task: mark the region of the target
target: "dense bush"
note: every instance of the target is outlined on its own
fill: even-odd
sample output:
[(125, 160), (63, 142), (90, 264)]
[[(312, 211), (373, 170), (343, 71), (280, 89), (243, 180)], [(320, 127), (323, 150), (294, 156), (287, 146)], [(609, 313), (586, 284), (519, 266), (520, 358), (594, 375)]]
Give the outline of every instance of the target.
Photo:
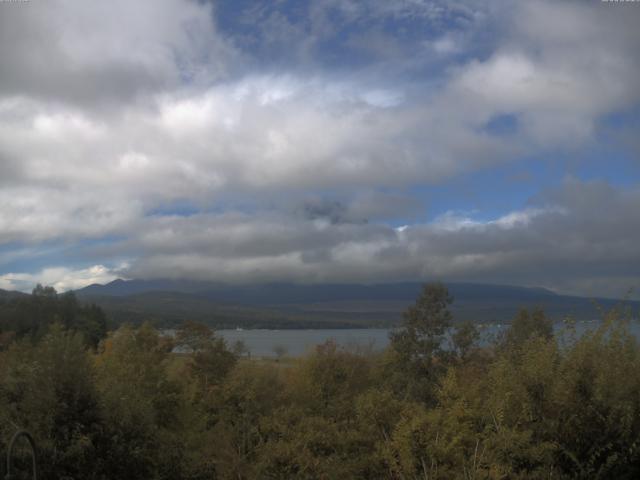
[(174, 340), (161, 337), (148, 324), (136, 329), (126, 325), (108, 335), (95, 350), (83, 340), (82, 324), (54, 323), (39, 335), (23, 335), (0, 352), (0, 445), (3, 449), (17, 426), (31, 430), (40, 448), (41, 479), (401, 479), (640, 478), (640, 350), (620, 312), (613, 311), (591, 332), (576, 338), (570, 328), (555, 337), (543, 312), (520, 312), (509, 331), (491, 346), (477, 346), (478, 332), (470, 325), (462, 325), (450, 333), (449, 295), (442, 285), (429, 285), (405, 317), (405, 327), (392, 336), (390, 346), (384, 353), (350, 351), (328, 341), (303, 359), (272, 361), (239, 358), (205, 326), (187, 322)]

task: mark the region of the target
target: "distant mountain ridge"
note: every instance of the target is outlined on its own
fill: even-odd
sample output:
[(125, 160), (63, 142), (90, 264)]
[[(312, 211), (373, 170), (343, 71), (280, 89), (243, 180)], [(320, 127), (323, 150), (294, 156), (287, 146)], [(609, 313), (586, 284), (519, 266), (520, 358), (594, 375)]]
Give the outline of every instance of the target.
[(3, 300), (17, 298), (27, 295), (26, 293), (15, 291), (11, 291), (0, 289), (0, 300)]
[[(150, 320), (165, 325), (175, 325), (185, 319), (199, 320), (218, 328), (293, 328), (386, 327), (398, 324), (405, 309), (414, 302), (421, 290), (423, 282), (408, 282), (366, 285), (356, 284), (336, 284), (302, 285), (287, 283), (278, 283), (247, 285), (232, 285), (210, 282), (171, 280), (116, 280), (105, 285), (92, 285), (76, 291), (79, 298), (96, 303), (106, 310), (117, 322)], [(504, 323), (510, 321), (520, 308), (540, 307), (556, 320), (571, 314), (579, 319), (595, 319), (599, 313), (592, 300), (582, 297), (561, 295), (543, 288), (453, 282), (446, 285), (454, 298), (452, 309), (455, 320), (470, 320), (483, 323), (492, 322)], [(606, 309), (613, 307), (618, 301), (609, 299), (595, 299), (598, 305)], [(635, 309), (640, 308), (640, 302), (628, 302)]]
[[(250, 285), (233, 285), (210, 282), (171, 280), (124, 280), (118, 279), (104, 285), (96, 284), (75, 291), (80, 296), (124, 296), (152, 292), (177, 292), (201, 296), (213, 301), (229, 303), (241, 303), (253, 305), (280, 305), (315, 302), (362, 300), (414, 300), (419, 294), (424, 282), (403, 282), (383, 284), (313, 284), (273, 283)], [(557, 296), (555, 292), (542, 288), (468, 283), (446, 283), (452, 296), (467, 299), (486, 297), (517, 298), (528, 299)]]

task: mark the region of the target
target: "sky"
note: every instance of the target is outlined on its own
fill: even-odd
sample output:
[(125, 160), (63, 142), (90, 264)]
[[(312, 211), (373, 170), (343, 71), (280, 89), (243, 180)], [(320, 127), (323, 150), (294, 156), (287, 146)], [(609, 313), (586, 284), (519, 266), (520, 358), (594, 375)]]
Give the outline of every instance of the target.
[(196, 1), (188, 0), (32, 0), (0, 3), (0, 288), (30, 291), (38, 281), (64, 291), (119, 278), (178, 278), (227, 282), (376, 283), (411, 280), (465, 281), (547, 287), (563, 294), (622, 297), (640, 282), (640, 3), (591, 1), (357, 0)]

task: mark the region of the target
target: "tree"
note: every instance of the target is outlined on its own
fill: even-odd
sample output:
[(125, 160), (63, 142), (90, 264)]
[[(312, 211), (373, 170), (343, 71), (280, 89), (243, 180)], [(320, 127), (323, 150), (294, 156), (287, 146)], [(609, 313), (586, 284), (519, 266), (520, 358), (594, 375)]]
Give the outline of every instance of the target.
[(209, 474), (206, 478), (266, 478), (258, 461), (261, 446), (265, 446), (268, 454), (271, 444), (266, 444), (267, 439), (261, 422), (267, 417), (271, 416), (275, 410), (282, 407), (284, 399), (284, 388), (278, 370), (270, 364), (263, 365), (255, 362), (243, 362), (231, 371), (223, 383), (209, 399), (205, 406), (206, 424), (211, 428), (194, 438), (194, 449), (200, 458), (200, 469), (205, 471), (207, 463), (214, 463), (216, 475)]
[(82, 333), (86, 344), (94, 349), (98, 346), (99, 342), (107, 337), (107, 320), (104, 312), (98, 305), (92, 304), (91, 305), (80, 307), (78, 311), (74, 324), (71, 328), (75, 328)]
[(228, 349), (225, 341), (221, 338), (214, 338), (208, 345), (193, 354), (188, 365), (193, 375), (200, 379), (204, 388), (218, 384), (224, 379), (237, 363), (237, 358), (235, 354)]
[(261, 438), (267, 439), (267, 443), (260, 445), (259, 475), (251, 478), (331, 478), (347, 478), (372, 479), (385, 478), (380, 470), (381, 461), (375, 461), (376, 451), (376, 438), (370, 434), (370, 429), (361, 429), (356, 406), (356, 398), (365, 392), (370, 382), (371, 358), (340, 348), (334, 341), (330, 340), (317, 346), (314, 352), (302, 359), (294, 361), (290, 368), (281, 370), (284, 378), (283, 395), (279, 407), (267, 418), (256, 424), (261, 425)]
[(104, 350), (96, 359), (96, 377), (102, 411), (106, 424), (105, 432), (106, 440), (103, 449), (106, 456), (104, 463), (106, 478), (115, 479), (142, 478), (157, 479), (179, 478), (183, 455), (181, 414), (184, 410), (182, 393), (180, 383), (169, 378), (166, 365), (170, 360), (170, 344), (160, 337), (150, 324), (146, 323), (136, 330), (126, 325), (111, 334), (104, 344)]
[(52, 298), (56, 297), (57, 293), (54, 287), (50, 286), (42, 286), (39, 282), (32, 291), (32, 295), (35, 297), (39, 297)]
[(214, 337), (214, 332), (207, 326), (198, 322), (188, 320), (184, 321), (176, 333), (176, 345), (185, 352), (194, 353), (207, 347)]
[(176, 337), (177, 346), (182, 348), (186, 352), (191, 353), (187, 366), (191, 374), (198, 379), (205, 390), (211, 386), (220, 383), (237, 362), (237, 355), (228, 349), (224, 339), (216, 337), (213, 331), (207, 326), (198, 322), (186, 321), (178, 331)]
[(281, 345), (276, 345), (273, 347), (273, 351), (277, 357), (277, 361), (280, 361), (287, 353), (287, 349), (285, 346)]
[(474, 323), (470, 321), (466, 321), (456, 326), (452, 338), (453, 346), (461, 359), (464, 360), (479, 338), (480, 334)]
[(73, 292), (58, 294), (53, 287), (44, 287), (39, 284), (34, 288), (32, 295), (12, 299), (0, 307), (0, 330), (3, 334), (0, 340), (0, 346), (5, 345), (8, 338), (17, 338), (28, 337), (34, 340), (38, 340), (45, 336), (53, 324), (58, 323), (66, 329), (80, 332), (84, 338), (85, 343), (92, 348), (96, 348), (100, 341), (106, 337), (107, 327), (107, 321), (106, 316), (101, 308), (95, 305), (84, 305), (79, 303)]
[(243, 340), (237, 340), (233, 345), (232, 350), (233, 352), (237, 357), (241, 357), (245, 355), (249, 357), (251, 356), (251, 352), (246, 344)]
[(423, 398), (429, 395), (428, 391), (433, 385), (443, 370), (442, 361), (444, 357), (442, 346), (445, 334), (450, 326), (452, 318), (449, 307), (453, 300), (445, 286), (440, 283), (429, 283), (424, 285), (423, 289), (415, 304), (404, 313), (404, 319), (402, 327), (390, 334), (391, 345), (394, 355), (392, 355), (392, 368), (398, 369), (405, 374), (405, 386), (413, 394)]
[[(79, 333), (67, 330), (55, 323), (37, 345), (24, 341), (13, 343), (0, 364), (0, 431), (6, 443), (6, 434), (13, 434), (18, 427), (28, 429), (36, 439), (39, 451), (39, 466), (44, 474), (43, 478), (95, 478), (99, 472), (103, 429), (97, 394), (93, 380), (92, 362)], [(13, 426), (2, 432), (5, 426)]]
[(513, 321), (501, 342), (503, 348), (519, 348), (528, 340), (533, 337), (539, 337), (548, 340), (553, 338), (553, 323), (551, 319), (547, 317), (542, 309), (536, 308), (531, 313), (526, 309), (521, 309)]

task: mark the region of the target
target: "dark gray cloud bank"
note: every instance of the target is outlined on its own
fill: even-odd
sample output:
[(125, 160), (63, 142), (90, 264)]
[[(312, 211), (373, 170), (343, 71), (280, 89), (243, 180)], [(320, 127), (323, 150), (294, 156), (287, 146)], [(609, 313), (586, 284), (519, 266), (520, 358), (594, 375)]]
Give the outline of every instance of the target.
[[(505, 205), (504, 212), (490, 216), (443, 211), (434, 215), (414, 191), (446, 186), (452, 179), (503, 166), (527, 155), (538, 155), (553, 163), (546, 152), (580, 155), (600, 142), (602, 120), (634, 109), (640, 102), (640, 8), (584, 2), (453, 2), (415, 1), (355, 2), (340, 0), (310, 2), (300, 21), (267, 5), (243, 9), (238, 21), (254, 27), (248, 33), (223, 25), (222, 4), (176, 0), (92, 2), (35, 1), (0, 5), (0, 288), (27, 288), (37, 280), (68, 289), (117, 277), (176, 277), (245, 282), (287, 280), (303, 282), (344, 281), (371, 282), (432, 278), (539, 285), (573, 293), (619, 295), (640, 281), (640, 187), (637, 178), (627, 178), (623, 186), (595, 178), (588, 181), (564, 174), (554, 187), (544, 187), (524, 205)], [(638, 163), (637, 130), (625, 125), (611, 128)], [(509, 135), (491, 135), (486, 126), (503, 115), (517, 118), (517, 129)], [(82, 252), (72, 266), (45, 255), (54, 243)], [(385, 31), (388, 21), (406, 25), (410, 34)], [(351, 67), (339, 52), (354, 52)]]

